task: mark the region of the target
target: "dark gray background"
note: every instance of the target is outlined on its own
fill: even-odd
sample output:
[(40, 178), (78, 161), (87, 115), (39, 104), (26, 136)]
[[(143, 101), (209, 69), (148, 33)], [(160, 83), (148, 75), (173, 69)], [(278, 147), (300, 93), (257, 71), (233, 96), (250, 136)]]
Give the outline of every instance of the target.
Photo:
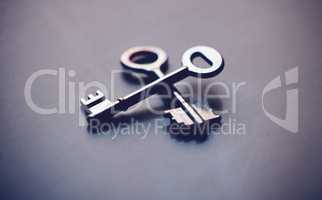
[[(321, 80), (322, 48), (322, 1), (281, 0), (267, 1), (250, 0), (240, 1), (105, 1), (27, 1), (1, 0), (0, 6), (1, 120), (0, 161), (0, 199), (7, 199), (293, 199), (322, 199), (322, 193)], [(239, 90), (237, 102), (237, 113), (225, 115), (222, 120), (233, 117), (247, 125), (246, 136), (212, 136), (202, 143), (178, 141), (166, 134), (153, 135), (143, 140), (137, 135), (122, 136), (113, 141), (109, 136), (94, 136), (88, 133), (85, 127), (78, 127), (78, 114), (39, 115), (33, 112), (26, 104), (23, 91), (26, 80), (34, 72), (40, 69), (57, 69), (61, 67), (75, 70), (77, 74), (71, 81), (104, 81), (113, 69), (122, 69), (119, 64), (120, 54), (128, 47), (147, 44), (159, 46), (166, 50), (170, 57), (170, 71), (178, 67), (183, 51), (197, 44), (213, 46), (221, 52), (225, 59), (225, 69), (218, 77), (202, 82), (222, 81), (228, 84), (245, 81), (246, 85)], [(299, 132), (295, 134), (287, 131), (270, 121), (261, 110), (261, 91), (270, 80), (299, 65), (299, 86), (300, 119)], [(42, 106), (49, 107), (57, 105), (57, 78), (47, 77), (36, 82), (32, 92), (34, 100)], [(285, 110), (285, 90), (280, 91), (267, 98), (267, 107), (277, 115), (282, 116)], [(139, 87), (120, 78), (116, 80), (119, 87), (118, 95), (124, 95)], [(158, 118), (165, 118), (147, 113), (141, 120), (147, 124)], [(223, 108), (230, 108), (231, 100), (223, 100), (216, 104)], [(156, 105), (162, 105), (161, 99), (155, 96)]]

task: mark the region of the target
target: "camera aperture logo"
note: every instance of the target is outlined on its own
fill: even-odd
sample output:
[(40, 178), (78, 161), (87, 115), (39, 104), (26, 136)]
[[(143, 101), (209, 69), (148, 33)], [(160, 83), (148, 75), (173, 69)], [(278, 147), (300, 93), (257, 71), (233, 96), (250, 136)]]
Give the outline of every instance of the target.
[[(298, 132), (299, 126), (299, 99), (298, 88), (292, 89), (287, 89), (286, 94), (286, 110), (285, 119), (282, 119), (277, 117), (272, 114), (265, 108), (264, 103), (264, 95), (271, 91), (278, 89), (282, 87), (282, 81), (280, 76), (277, 76), (277, 77), (270, 81), (264, 88), (262, 92), (262, 107), (265, 114), (265, 115), (275, 123), (285, 129), (291, 132), (296, 133)], [(298, 67), (296, 67), (286, 72), (285, 73), (285, 83), (283, 83), (284, 84), (288, 87), (298, 83)]]

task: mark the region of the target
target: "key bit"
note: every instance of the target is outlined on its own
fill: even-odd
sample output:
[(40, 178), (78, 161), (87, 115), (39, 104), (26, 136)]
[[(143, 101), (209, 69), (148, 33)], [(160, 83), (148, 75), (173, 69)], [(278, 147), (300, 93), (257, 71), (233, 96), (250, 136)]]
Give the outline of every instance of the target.
[(178, 124), (183, 124), (187, 126), (190, 126), (194, 124), (194, 123), (187, 114), (181, 107), (177, 108), (176, 108), (165, 111), (165, 115), (169, 117), (170, 117), (171, 121), (172, 121)]
[(95, 97), (93, 94), (89, 94), (87, 97), (87, 99), (81, 98), (81, 102), (82, 106), (85, 110), (87, 110), (91, 107), (105, 100), (105, 95), (99, 90), (97, 90), (95, 94)]
[(220, 119), (220, 115), (217, 114), (212, 111), (213, 110), (197, 107), (197, 106), (193, 104), (194, 105), (192, 105), (199, 114), (203, 119), (203, 120), (207, 121), (211, 121), (215, 120)]
[[(182, 124), (186, 126), (190, 126), (195, 124), (192, 119), (188, 116), (187, 112), (186, 112), (180, 107), (178, 108), (176, 108), (165, 111), (165, 116), (166, 116), (170, 117), (172, 121), (178, 124)], [(202, 119), (203, 120), (201, 124), (200, 122), (199, 125), (202, 124), (220, 119), (220, 115), (215, 114), (214, 112), (208, 109), (200, 108), (195, 105), (191, 105)]]
[(105, 98), (105, 95), (99, 90), (97, 90), (95, 94), (96, 95), (90, 94), (87, 96), (87, 100), (83, 98), (81, 98), (81, 103), (83, 110), (87, 113), (88, 117), (94, 117), (95, 113), (100, 113), (107, 109), (105, 108), (113, 107), (116, 103), (120, 102), (118, 101), (112, 102)]

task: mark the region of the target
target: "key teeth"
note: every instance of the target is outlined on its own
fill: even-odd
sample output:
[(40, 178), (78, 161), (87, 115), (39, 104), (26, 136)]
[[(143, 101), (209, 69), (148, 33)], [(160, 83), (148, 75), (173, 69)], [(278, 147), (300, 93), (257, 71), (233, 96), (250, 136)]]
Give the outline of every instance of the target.
[[(172, 120), (179, 124), (182, 123), (186, 124), (187, 125), (191, 125), (194, 123), (181, 107), (177, 108), (176, 108), (168, 110), (165, 111), (165, 116), (171, 117)], [(210, 109), (200, 108), (195, 105), (192, 105), (203, 120), (205, 122), (209, 122), (218, 120), (220, 117), (220, 115), (218, 115), (211, 110)]]
[(183, 124), (189, 126), (193, 124), (193, 122), (190, 118), (184, 111), (181, 107), (177, 108), (176, 108), (168, 110), (165, 111), (165, 116), (167, 116), (171, 118), (172, 122), (174, 122), (178, 124)]
[(200, 107), (194, 104), (192, 104), (192, 105), (196, 111), (197, 111), (204, 121), (210, 121), (220, 118), (220, 115), (216, 114), (211, 108), (207, 107), (206, 108), (204, 107)]
[(95, 95), (91, 94), (89, 94), (87, 95), (87, 99), (81, 98), (80, 102), (81, 102), (82, 107), (84, 110), (88, 110), (92, 107), (96, 105), (105, 100), (105, 95), (99, 90), (98, 89), (95, 93)]
[[(203, 123), (199, 124), (194, 123), (181, 107), (168, 110), (164, 111), (165, 116), (170, 118), (171, 122), (171, 124), (168, 128), (168, 129), (171, 134), (188, 135), (202, 135), (207, 134), (209, 128), (207, 128), (210, 124), (215, 123), (220, 123), (221, 117), (220, 115), (215, 114), (212, 110), (203, 108), (198, 108), (197, 106), (193, 105), (192, 105), (196, 110), (203, 120)], [(174, 127), (173, 124), (177, 124)]]

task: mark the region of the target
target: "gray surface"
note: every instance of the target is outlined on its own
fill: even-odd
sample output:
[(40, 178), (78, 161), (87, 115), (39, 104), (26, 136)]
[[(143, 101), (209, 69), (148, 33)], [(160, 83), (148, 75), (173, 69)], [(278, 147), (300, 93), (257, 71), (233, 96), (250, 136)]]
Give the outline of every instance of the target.
[[(0, 166), (0, 199), (255, 199), (321, 199), (322, 183), (321, 90), (322, 38), (322, 1), (207, 1), (203, 2), (195, 1), (113, 1), (8, 1), (0, 1), (1, 115)], [(213, 136), (201, 144), (177, 141), (166, 134), (153, 135), (144, 140), (135, 135), (125, 136), (112, 140), (107, 136), (95, 136), (88, 134), (86, 127), (77, 127), (77, 114), (52, 115), (46, 116), (35, 114), (25, 103), (23, 91), (26, 79), (35, 71), (44, 68), (64, 67), (75, 70), (77, 74), (72, 80), (86, 82), (95, 80), (104, 81), (112, 69), (120, 69), (119, 56), (127, 47), (145, 44), (156, 45), (166, 50), (170, 57), (171, 71), (180, 63), (181, 55), (187, 48), (199, 44), (204, 44), (217, 48), (225, 58), (225, 69), (218, 77), (207, 81), (246, 82), (239, 92), (237, 104), (238, 112), (233, 116), (247, 125), (246, 136)], [(261, 91), (269, 81), (295, 66), (299, 66), (300, 128), (298, 133), (293, 134), (276, 125), (265, 116), (261, 108)], [(33, 87), (33, 97), (39, 104), (50, 107), (57, 104), (56, 80), (47, 77)], [(279, 98), (269, 98), (267, 104), (278, 114), (283, 114), (285, 105), (282, 92), (274, 94)], [(138, 87), (118, 78), (117, 82), (119, 86), (118, 95), (124, 95)], [(147, 124), (161, 117), (148, 114), (140, 117)], [(232, 102), (223, 100), (216, 104), (228, 109)], [(155, 96), (155, 106), (162, 106), (162, 102)], [(230, 118), (229, 114), (222, 119)]]

